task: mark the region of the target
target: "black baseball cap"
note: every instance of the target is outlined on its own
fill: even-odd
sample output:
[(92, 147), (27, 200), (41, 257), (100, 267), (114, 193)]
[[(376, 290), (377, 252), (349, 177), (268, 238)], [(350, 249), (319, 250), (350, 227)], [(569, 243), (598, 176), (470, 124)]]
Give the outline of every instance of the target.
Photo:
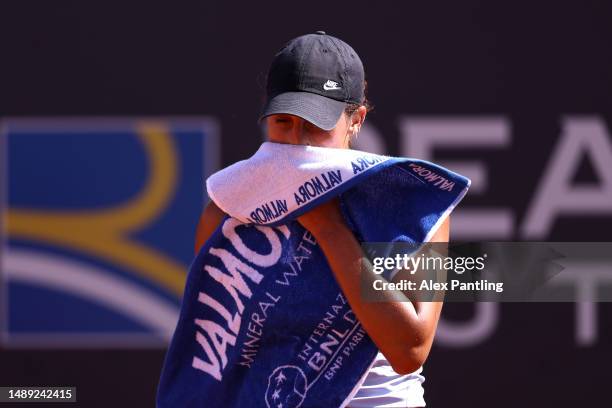
[(347, 104), (362, 104), (364, 100), (364, 69), (360, 58), (351, 46), (338, 38), (328, 35), (323, 30), (315, 33), (304, 35), (291, 40), (276, 54), (268, 72), (266, 90), (266, 102), (259, 120), (273, 114), (284, 113), (298, 116), (325, 130), (330, 130), (334, 128)]

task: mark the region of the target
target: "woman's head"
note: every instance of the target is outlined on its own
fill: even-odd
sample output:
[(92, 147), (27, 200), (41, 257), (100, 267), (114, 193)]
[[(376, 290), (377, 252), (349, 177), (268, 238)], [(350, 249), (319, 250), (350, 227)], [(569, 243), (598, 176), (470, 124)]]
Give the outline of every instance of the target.
[(367, 113), (369, 106), (365, 95), (366, 87), (363, 65), (357, 53), (345, 42), (319, 31), (319, 32), (298, 37), (290, 41), (276, 54), (268, 73), (266, 91), (266, 102), (260, 120), (266, 121), (269, 140), (274, 142), (334, 147), (348, 147), (350, 139), (358, 133)]

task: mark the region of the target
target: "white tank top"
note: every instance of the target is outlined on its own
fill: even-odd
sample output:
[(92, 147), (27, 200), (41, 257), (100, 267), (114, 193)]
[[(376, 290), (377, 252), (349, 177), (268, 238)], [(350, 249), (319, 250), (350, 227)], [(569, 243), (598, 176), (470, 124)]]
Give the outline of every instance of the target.
[(421, 384), (425, 381), (425, 377), (421, 375), (423, 368), (422, 366), (414, 372), (404, 375), (397, 374), (393, 369), (383, 354), (379, 351), (375, 358), (372, 366), (366, 375), (364, 380), (357, 392), (347, 405), (349, 408), (412, 407), (425, 407), (424, 390)]

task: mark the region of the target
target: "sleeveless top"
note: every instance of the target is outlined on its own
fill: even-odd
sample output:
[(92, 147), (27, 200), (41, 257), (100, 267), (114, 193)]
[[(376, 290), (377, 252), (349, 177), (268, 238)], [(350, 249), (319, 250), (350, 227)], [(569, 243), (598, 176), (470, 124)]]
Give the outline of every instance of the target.
[(398, 407), (425, 407), (423, 383), (426, 379), (421, 373), (423, 369), (422, 366), (414, 372), (404, 375), (397, 374), (393, 369), (383, 354), (379, 351), (371, 367), (357, 392), (346, 406), (351, 408)]

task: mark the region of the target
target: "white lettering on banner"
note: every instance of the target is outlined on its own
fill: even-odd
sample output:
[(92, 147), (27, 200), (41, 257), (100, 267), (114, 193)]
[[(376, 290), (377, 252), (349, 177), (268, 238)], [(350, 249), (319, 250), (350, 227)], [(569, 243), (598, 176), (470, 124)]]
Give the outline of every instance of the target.
[[(214, 256), (221, 260), (224, 271), (210, 265), (204, 265), (203, 270), (224, 288), (234, 301), (231, 305), (222, 303), (207, 293), (200, 292), (198, 296), (198, 302), (215, 310), (225, 320), (226, 328), (211, 320), (195, 319), (195, 323), (203, 332), (196, 331), (196, 341), (204, 352), (207, 360), (195, 355), (192, 361), (192, 367), (210, 375), (218, 381), (222, 380), (222, 369), (227, 365), (227, 345), (235, 346), (236, 335), (240, 329), (241, 317), (245, 307), (240, 296), (249, 299), (253, 294), (243, 275), (249, 278), (252, 283), (259, 284), (264, 277), (260, 272), (245, 262), (249, 262), (259, 267), (268, 267), (277, 263), (282, 252), (282, 246), (276, 231), (280, 232), (285, 238), (289, 238), (290, 232), (286, 226), (275, 228), (255, 226), (249, 226), (244, 228), (255, 228), (265, 236), (271, 248), (269, 254), (261, 254), (247, 247), (238, 234), (236, 229), (243, 224), (232, 218), (227, 218), (222, 227), (222, 233), (229, 240), (233, 247), (245, 260), (240, 259), (227, 250), (213, 247), (209, 249), (209, 254)], [(266, 302), (260, 302), (259, 304), (264, 319), (268, 308), (272, 306)], [(267, 293), (268, 297), (275, 303), (280, 297), (275, 297)]]
[(565, 268), (562, 272), (551, 279), (551, 284), (556, 285), (569, 285), (574, 286), (576, 291), (575, 314), (575, 339), (577, 344), (582, 347), (594, 345), (597, 341), (598, 335), (598, 289), (601, 289), (603, 283), (609, 285), (612, 283), (612, 276), (609, 262), (583, 261), (564, 261), (562, 263)]
[[(578, 117), (568, 116), (562, 120), (562, 133), (553, 149), (547, 166), (544, 170), (538, 187), (535, 191), (520, 230), (522, 239), (543, 239), (548, 238), (556, 221), (563, 215), (590, 217), (594, 214), (607, 215), (612, 213), (612, 139), (603, 119), (597, 116)], [(401, 155), (436, 162), (470, 178), (472, 182), (468, 195), (486, 192), (489, 184), (488, 170), (484, 159), (476, 161), (437, 161), (433, 155), (435, 149), (506, 148), (511, 145), (511, 124), (505, 116), (483, 117), (420, 117), (404, 116), (400, 118), (401, 146)], [(515, 233), (516, 216), (512, 209), (496, 207), (470, 207), (457, 209), (453, 214), (452, 239), (512, 239)], [(493, 333), (499, 321), (498, 303), (477, 303), (473, 319), (466, 322), (449, 322), (441, 317), (435, 342), (450, 347), (471, 347), (487, 340)], [(576, 303), (576, 342), (583, 347), (597, 343), (597, 305), (591, 302), (581, 301)], [(582, 158), (586, 159), (596, 172), (600, 184), (587, 186), (571, 185)], [(580, 291), (589, 292), (590, 280), (581, 281)]]
[[(551, 279), (550, 285), (561, 286), (572, 285), (576, 291), (574, 336), (577, 346), (586, 347), (596, 345), (598, 338), (598, 290), (605, 284), (612, 284), (612, 275), (610, 274), (609, 263), (590, 261), (563, 261), (564, 271)], [(491, 302), (474, 303), (475, 311), (473, 319), (467, 322), (449, 322), (441, 315), (435, 339), (437, 345), (456, 348), (465, 347), (472, 347), (484, 342), (493, 334), (499, 320), (499, 304)]]
[[(529, 207), (522, 229), (523, 237), (530, 239), (542, 239), (547, 237), (556, 218), (563, 214), (583, 215), (612, 215), (612, 144), (610, 135), (606, 130), (603, 122), (599, 118), (589, 117), (582, 118), (568, 117), (563, 120), (563, 129), (561, 138), (551, 156), (548, 167), (544, 173), (532, 203)], [(599, 177), (599, 185), (572, 185), (572, 178), (576, 173), (580, 164), (580, 160), (583, 156), (587, 158)]]
[(333, 187), (342, 183), (342, 175), (340, 170), (334, 170), (332, 171), (328, 171), (319, 175), (314, 177), (300, 186), (294, 194), (295, 201), (298, 206), (303, 204), (309, 201), (332, 188)]
[[(548, 237), (556, 219), (563, 215), (586, 216), (612, 214), (612, 139), (603, 119), (596, 116), (578, 117), (570, 116), (563, 119), (561, 136), (551, 154), (549, 164), (545, 169), (521, 227), (521, 237), (527, 239), (543, 239)], [(404, 116), (400, 120), (400, 130), (402, 134), (402, 155), (427, 160), (436, 161), (433, 154), (435, 148), (457, 148), (486, 147), (505, 148), (511, 144), (509, 121), (503, 117), (434, 117), (425, 118)], [(515, 212), (507, 208), (471, 208), (458, 208), (453, 214), (453, 236), (460, 239), (512, 239), (515, 232)], [(487, 170), (482, 161), (470, 162), (440, 161), (439, 163), (472, 179), (470, 194), (485, 192), (488, 183)], [(597, 173), (599, 180), (599, 185), (572, 185), (572, 180), (583, 157), (588, 160)]]
[(464, 322), (450, 322), (446, 320), (441, 316), (434, 341), (439, 345), (450, 347), (472, 347), (485, 341), (494, 331), (497, 326), (499, 318), (499, 304), (492, 302), (478, 302), (473, 303), (475, 311), (474, 316), (470, 321)]

